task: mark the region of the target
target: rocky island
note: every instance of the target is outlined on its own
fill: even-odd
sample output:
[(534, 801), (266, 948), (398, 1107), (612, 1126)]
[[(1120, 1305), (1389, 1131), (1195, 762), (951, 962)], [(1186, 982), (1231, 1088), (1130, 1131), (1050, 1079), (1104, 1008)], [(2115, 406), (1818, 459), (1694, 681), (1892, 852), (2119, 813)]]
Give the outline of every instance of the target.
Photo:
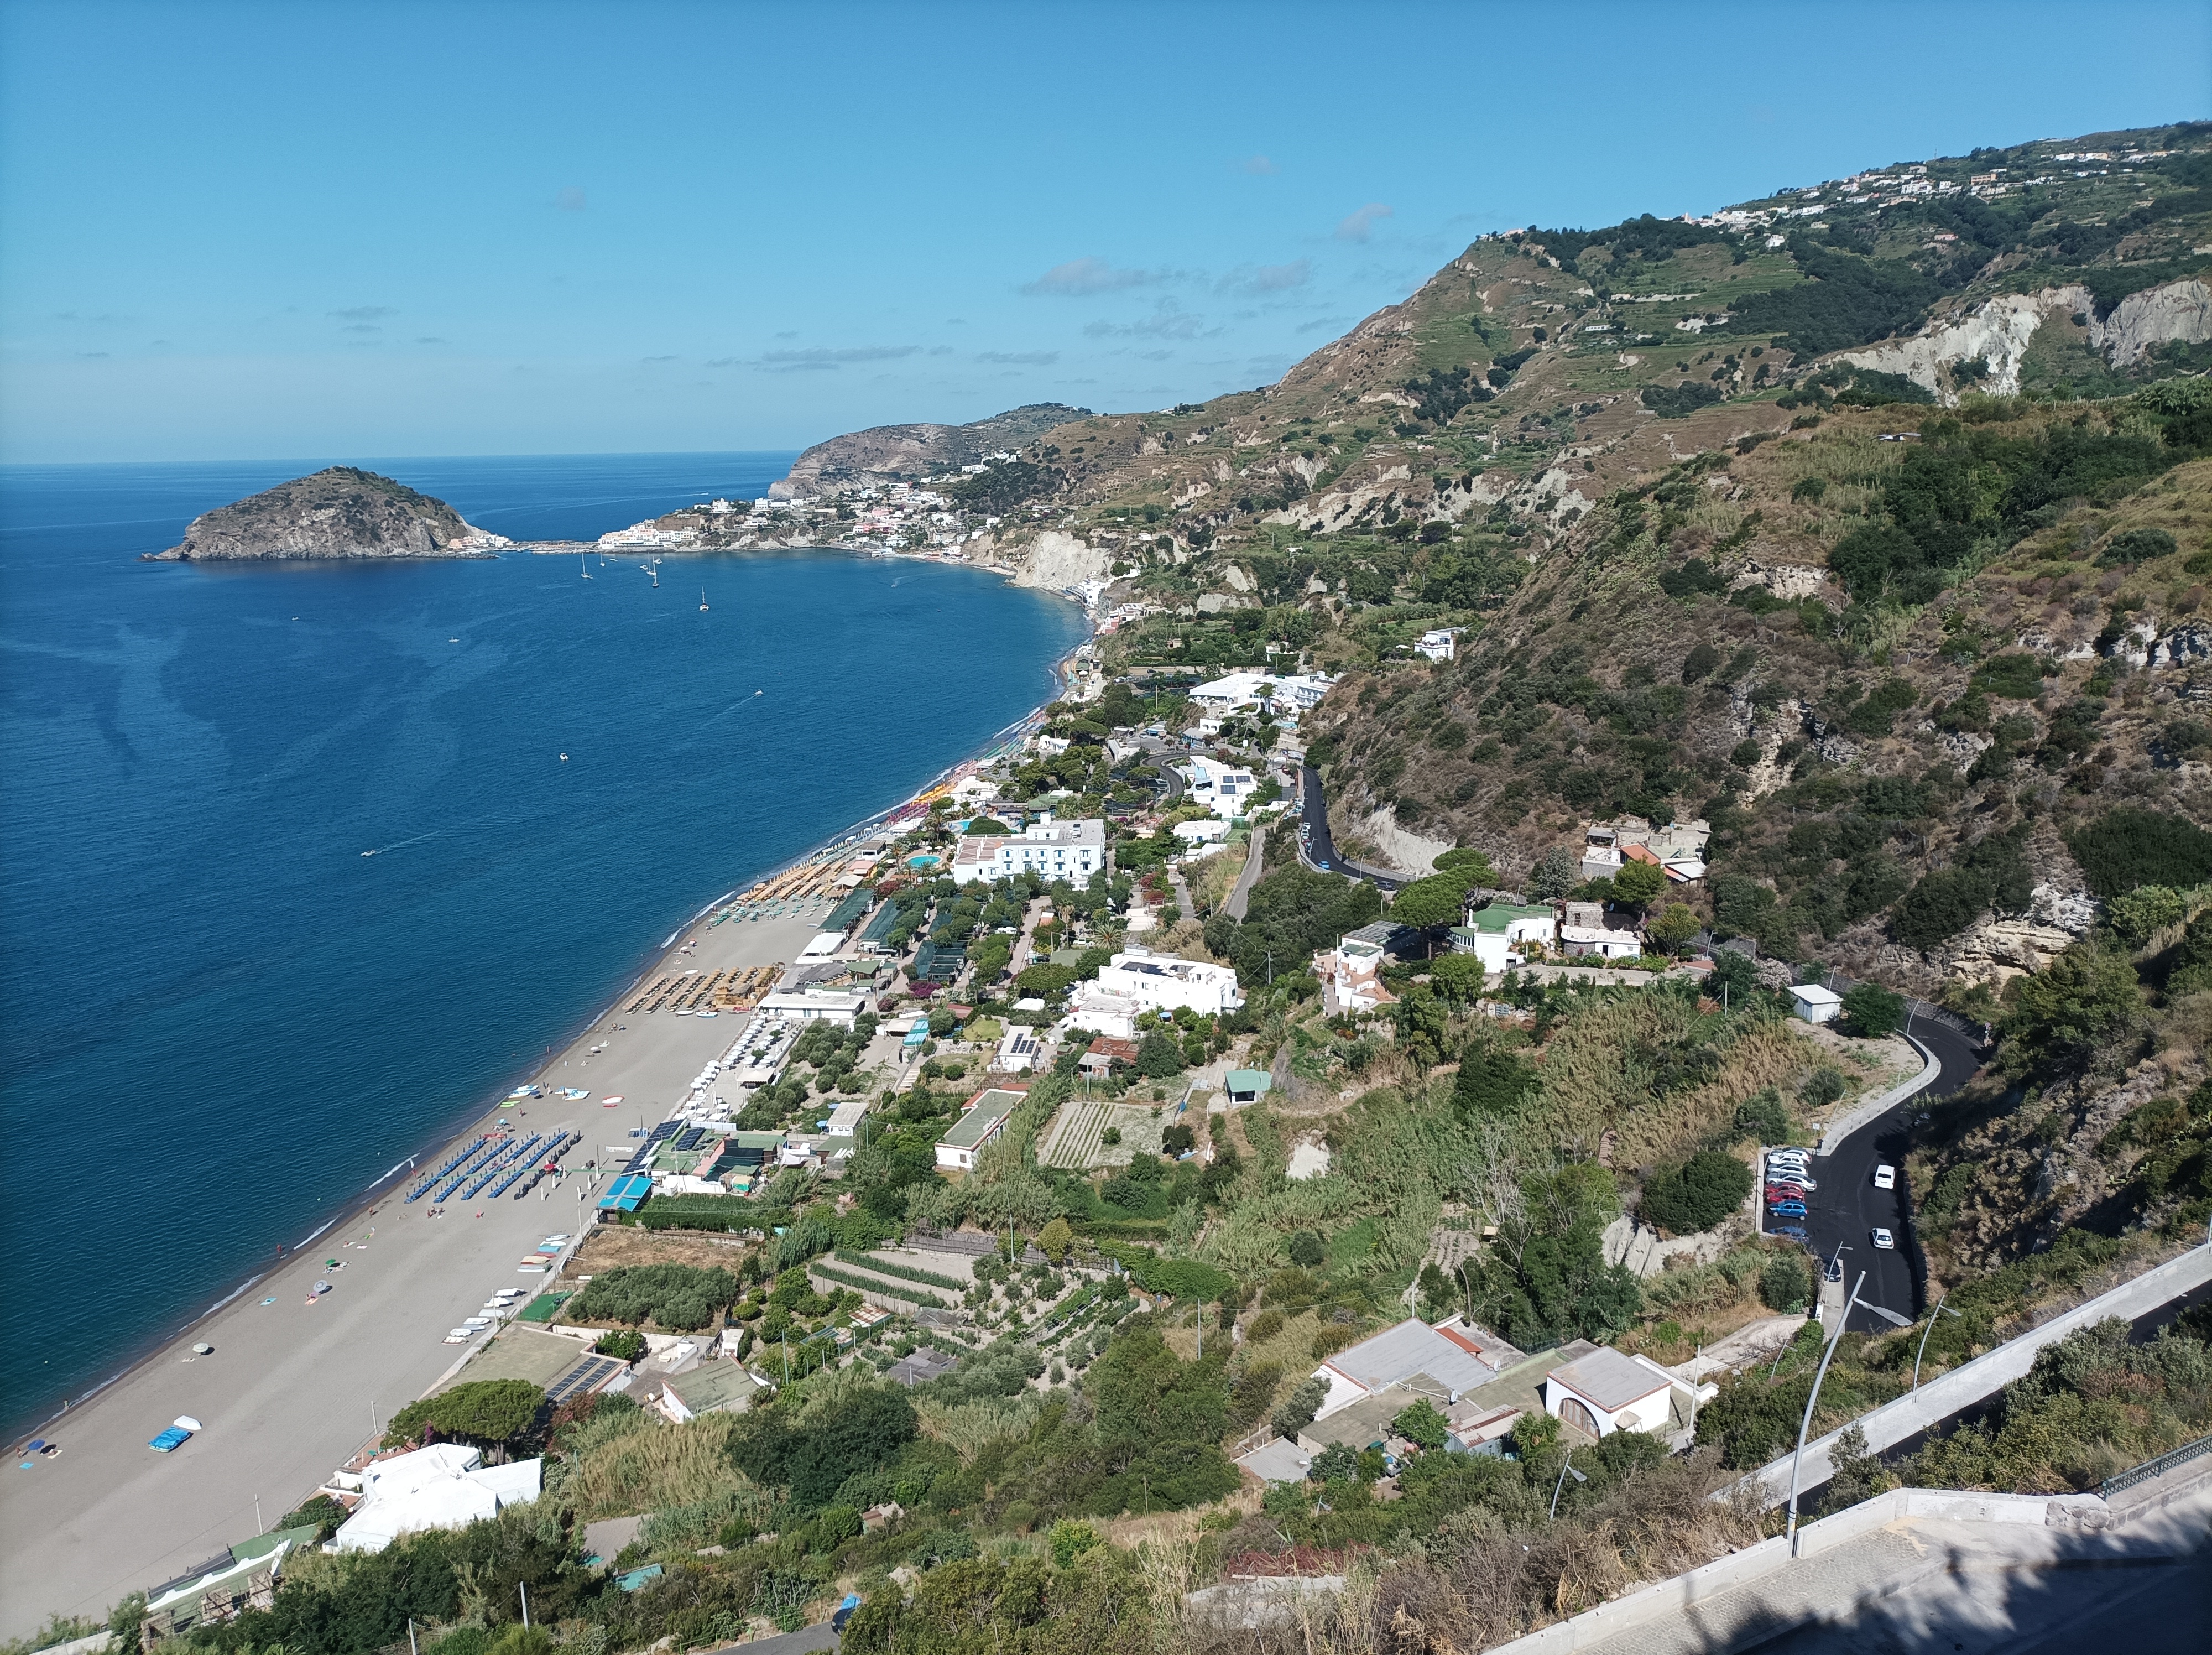
[(474, 528), (447, 504), (385, 477), (354, 467), (333, 466), (195, 517), (179, 545), (148, 557), (151, 561), (213, 561), (459, 557), (482, 556), (503, 541)]

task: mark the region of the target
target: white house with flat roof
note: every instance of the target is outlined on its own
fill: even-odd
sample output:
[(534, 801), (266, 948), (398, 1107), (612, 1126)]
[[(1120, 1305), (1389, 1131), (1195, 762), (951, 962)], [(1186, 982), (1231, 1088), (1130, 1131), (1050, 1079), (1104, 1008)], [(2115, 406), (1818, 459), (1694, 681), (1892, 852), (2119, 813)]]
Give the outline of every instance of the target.
[(966, 1104), (963, 1117), (935, 1145), (937, 1166), (945, 1169), (972, 1171), (982, 1149), (1002, 1133), (1007, 1119), (1026, 1097), (1026, 1087), (993, 1087), (980, 1092)]
[(1412, 1317), (1329, 1357), (1314, 1372), (1331, 1387), (1316, 1414), (1319, 1421), (1366, 1397), (1395, 1388), (1429, 1397), (1441, 1407), (1490, 1382), (1505, 1367), (1522, 1359), (1522, 1354), (1498, 1336), (1454, 1316), (1436, 1325)]
[(1792, 998), (1795, 1014), (1809, 1023), (1820, 1024), (1833, 1022), (1839, 1017), (1842, 996), (1820, 983), (1792, 986), (1788, 991)]
[(1589, 1436), (1601, 1437), (1621, 1431), (1650, 1432), (1665, 1429), (1672, 1422), (1674, 1390), (1680, 1387), (1687, 1395), (1692, 1388), (1647, 1358), (1628, 1355), (1611, 1348), (1595, 1348), (1548, 1372), (1540, 1388), (1547, 1411)]
[(1116, 952), (1099, 971), (1096, 981), (1101, 992), (1133, 1001), (1143, 1009), (1170, 1012), (1181, 1006), (1203, 1016), (1235, 1011), (1244, 1003), (1235, 970), (1229, 967), (1136, 950)]
[(1256, 795), (1258, 782), (1251, 771), (1226, 765), (1200, 756), (1176, 768), (1187, 784), (1192, 801), (1210, 810), (1218, 818), (1229, 819), (1246, 813)]
[(1450, 934), (1455, 951), (1476, 954), (1487, 970), (1502, 971), (1521, 963), (1526, 945), (1533, 942), (1548, 947), (1557, 941), (1558, 924), (1555, 911), (1547, 906), (1524, 906), (1493, 902), (1468, 916), (1466, 925), (1453, 928)]
[(1455, 640), (1462, 628), (1431, 629), (1424, 633), (1413, 646), (1415, 652), (1432, 661), (1449, 661), (1454, 659), (1455, 652)]
[(1081, 886), (1106, 867), (1106, 824), (1098, 818), (1062, 821), (1049, 819), (1029, 825), (1018, 835), (963, 837), (959, 841), (949, 872), (957, 885), (981, 880), (995, 883), (1031, 871), (1048, 880), (1063, 879)]
[(1278, 675), (1244, 670), (1197, 686), (1188, 692), (1191, 702), (1216, 720), (1239, 710), (1266, 706), (1281, 712), (1300, 713), (1318, 704), (1335, 680), (1325, 674)]
[(756, 1008), (756, 1018), (764, 1020), (781, 1019), (793, 1022), (827, 1020), (851, 1028), (868, 1003), (866, 995), (822, 991), (776, 992), (763, 997)]

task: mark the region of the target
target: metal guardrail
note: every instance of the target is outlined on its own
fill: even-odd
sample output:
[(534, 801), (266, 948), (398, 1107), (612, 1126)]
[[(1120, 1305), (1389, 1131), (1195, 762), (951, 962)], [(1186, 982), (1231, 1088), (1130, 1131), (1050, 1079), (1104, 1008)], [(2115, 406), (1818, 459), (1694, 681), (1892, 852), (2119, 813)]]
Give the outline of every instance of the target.
[(2206, 1436), (2177, 1448), (2132, 1469), (2105, 1480), (2100, 1486), (2100, 1495), (2108, 1500), (2115, 1494), (2153, 1479), (2194, 1459), (2212, 1452), (2212, 1436)]

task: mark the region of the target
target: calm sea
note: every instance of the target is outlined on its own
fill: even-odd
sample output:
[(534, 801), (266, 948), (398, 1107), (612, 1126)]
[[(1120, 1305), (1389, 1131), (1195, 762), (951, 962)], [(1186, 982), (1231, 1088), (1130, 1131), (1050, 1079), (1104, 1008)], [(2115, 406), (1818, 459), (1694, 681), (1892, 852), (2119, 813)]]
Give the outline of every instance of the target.
[[(0, 468), (0, 1421), (27, 1424), (115, 1368), (498, 1092), (623, 988), (675, 926), (715, 897), (902, 797), (1050, 695), (1052, 666), (1084, 633), (1074, 605), (973, 571), (832, 554), (672, 558), (656, 591), (633, 557), (580, 578), (576, 560), (514, 553), (492, 561), (372, 566), (144, 564), (198, 513), (326, 463)], [(452, 502), (471, 523), (513, 537), (587, 538), (694, 500), (757, 496), (791, 456), (742, 453), (359, 461)]]

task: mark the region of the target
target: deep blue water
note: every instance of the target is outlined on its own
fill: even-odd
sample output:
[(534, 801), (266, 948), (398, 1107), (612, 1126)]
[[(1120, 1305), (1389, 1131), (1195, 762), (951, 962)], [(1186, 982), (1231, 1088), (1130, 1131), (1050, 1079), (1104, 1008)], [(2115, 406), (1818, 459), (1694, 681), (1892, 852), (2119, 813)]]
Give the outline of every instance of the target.
[[(671, 558), (656, 592), (630, 558), (580, 579), (576, 560), (538, 556), (393, 566), (145, 564), (137, 554), (174, 544), (191, 515), (325, 463), (0, 468), (0, 1421), (27, 1422), (100, 1378), (483, 1104), (626, 984), (672, 929), (706, 902), (902, 796), (1050, 695), (1052, 663), (1083, 636), (1073, 605), (960, 569), (828, 554)], [(447, 500), (474, 524), (514, 537), (589, 537), (698, 498), (757, 496), (791, 456), (746, 454), (359, 461)]]

